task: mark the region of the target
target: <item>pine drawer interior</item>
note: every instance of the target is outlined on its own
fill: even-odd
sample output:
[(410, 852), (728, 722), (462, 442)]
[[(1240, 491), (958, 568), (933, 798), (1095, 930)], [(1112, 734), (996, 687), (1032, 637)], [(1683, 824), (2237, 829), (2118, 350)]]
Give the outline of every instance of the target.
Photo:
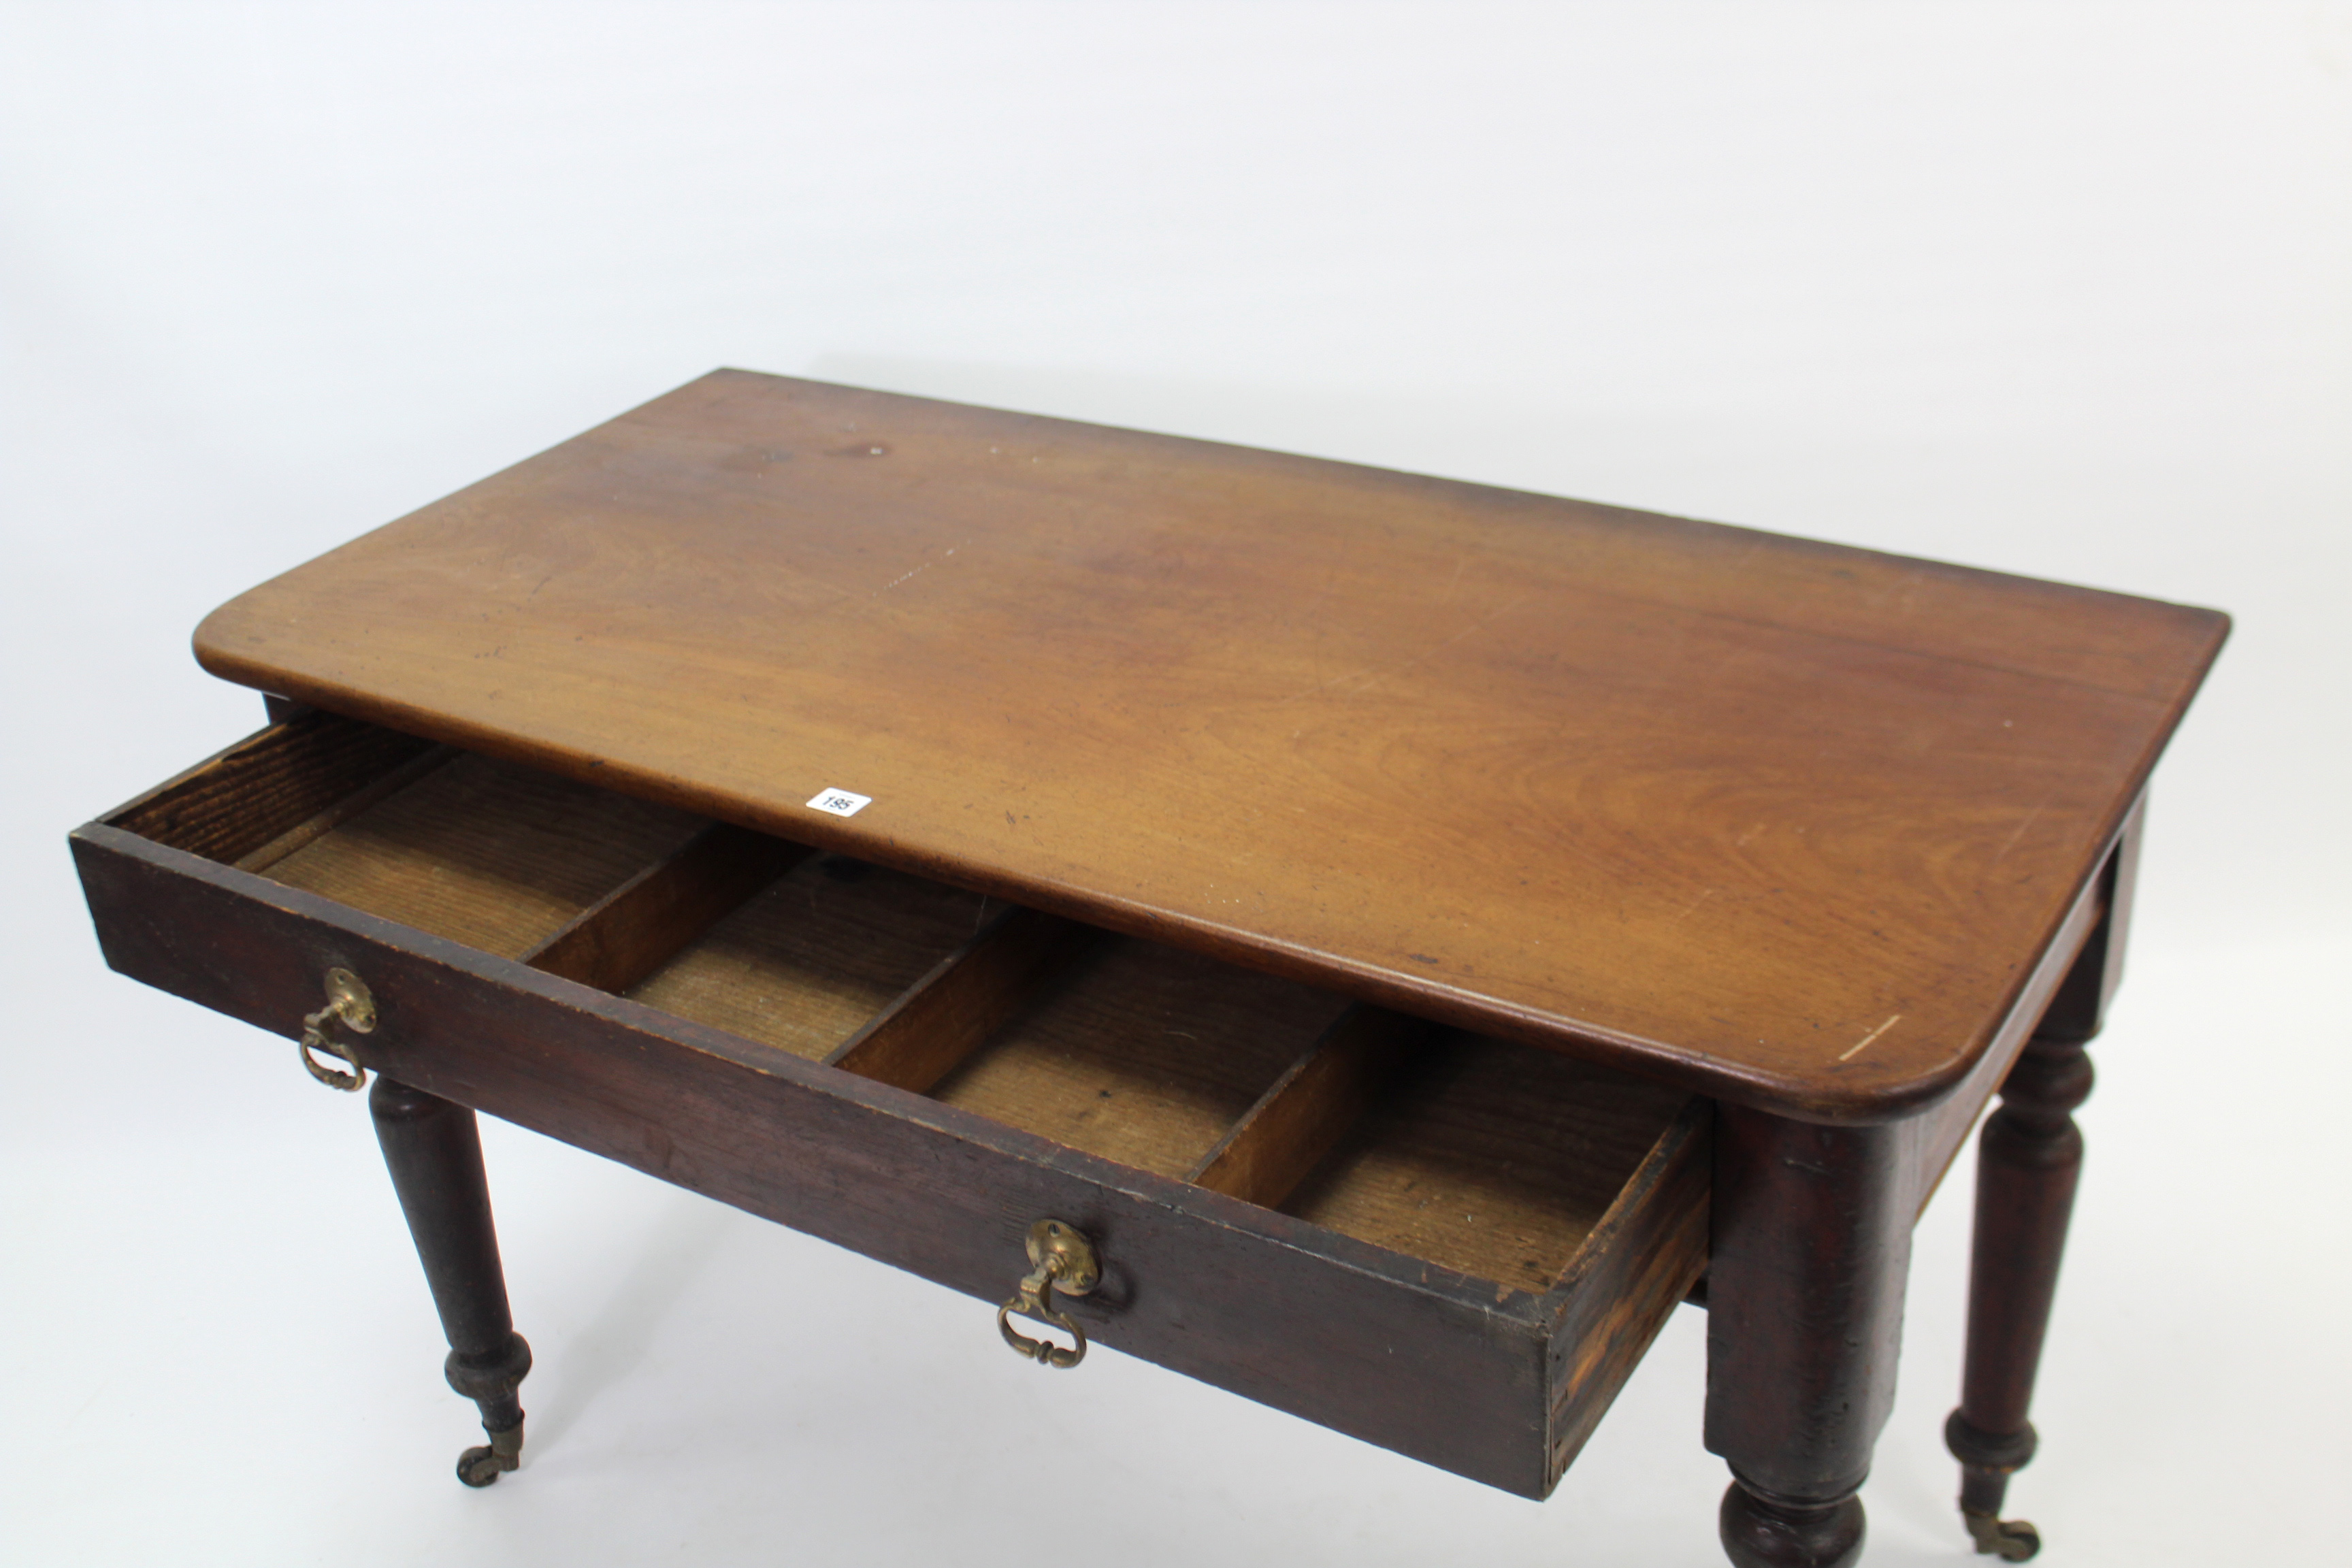
[(1686, 1094), (1533, 1048), (1440, 1028), (1333, 994), (705, 819), (553, 775), (320, 713), (277, 725), (111, 815), (110, 826), (869, 1079), (880, 1079), (1104, 1158), (1209, 1188), (1510, 1290), (1549, 1290), (1688, 1100)]

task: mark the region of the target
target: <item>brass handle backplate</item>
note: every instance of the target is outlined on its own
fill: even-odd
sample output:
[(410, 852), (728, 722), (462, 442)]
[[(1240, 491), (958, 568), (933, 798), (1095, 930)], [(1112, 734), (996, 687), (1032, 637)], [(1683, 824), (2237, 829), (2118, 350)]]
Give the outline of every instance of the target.
[[(333, 966), (325, 974), (328, 1005), (305, 1016), (298, 1049), (304, 1068), (318, 1080), (338, 1089), (355, 1092), (365, 1085), (365, 1072), (351, 1047), (329, 1036), (329, 1026), (336, 1021), (357, 1034), (372, 1033), (378, 1020), (372, 994), (359, 976), (345, 969)], [(346, 1063), (350, 1070), (345, 1072), (322, 1064), (312, 1052), (321, 1050)]]
[[(998, 1310), (996, 1322), (1006, 1343), (1018, 1353), (1043, 1365), (1066, 1369), (1076, 1365), (1086, 1354), (1088, 1341), (1078, 1322), (1053, 1305), (1055, 1289), (1072, 1297), (1088, 1294), (1099, 1284), (1100, 1271), (1092, 1246), (1076, 1227), (1055, 1218), (1037, 1220), (1029, 1230), (1025, 1245), (1032, 1270)], [(1011, 1318), (1017, 1314), (1058, 1327), (1072, 1336), (1074, 1344), (1067, 1349), (1022, 1333), (1012, 1326)]]

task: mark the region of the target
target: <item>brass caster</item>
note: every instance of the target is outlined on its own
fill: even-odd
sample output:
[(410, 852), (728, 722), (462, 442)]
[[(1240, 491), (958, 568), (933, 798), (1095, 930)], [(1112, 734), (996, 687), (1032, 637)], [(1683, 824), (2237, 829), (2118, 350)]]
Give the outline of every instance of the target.
[(1963, 1518), (1979, 1554), (1996, 1554), (2007, 1562), (2019, 1563), (2033, 1558), (2041, 1549), (2042, 1540), (2034, 1525), (2022, 1521), (2004, 1521), (1989, 1513), (1964, 1510)]
[(501, 1473), (518, 1469), (523, 1436), (522, 1427), (519, 1425), (505, 1432), (489, 1434), (489, 1445), (468, 1447), (461, 1454), (457, 1466), (457, 1477), (468, 1487), (482, 1488), (494, 1484)]

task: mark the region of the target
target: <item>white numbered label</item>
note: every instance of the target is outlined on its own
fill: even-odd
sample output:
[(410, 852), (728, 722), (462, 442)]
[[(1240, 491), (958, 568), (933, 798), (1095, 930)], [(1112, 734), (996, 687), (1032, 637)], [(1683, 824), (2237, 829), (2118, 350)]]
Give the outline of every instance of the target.
[(808, 807), (845, 817), (852, 816), (872, 802), (870, 797), (842, 790), (827, 788), (805, 803)]

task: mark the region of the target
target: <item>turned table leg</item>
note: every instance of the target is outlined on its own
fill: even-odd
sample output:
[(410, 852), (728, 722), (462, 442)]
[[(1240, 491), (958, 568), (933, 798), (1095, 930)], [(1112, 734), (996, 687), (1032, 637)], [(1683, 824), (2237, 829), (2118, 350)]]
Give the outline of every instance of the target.
[(1865, 1521), (1858, 1494), (1893, 1399), (1914, 1205), (1898, 1133), (1892, 1126), (1821, 1127), (1721, 1104), (1717, 1108), (1710, 1260), (1706, 1447), (1727, 1459), (1734, 1477), (1719, 1512), (1721, 1543), (1738, 1568), (1848, 1568), (1861, 1558)]
[(503, 1472), (517, 1469), (523, 1440), (523, 1417), (517, 1389), (532, 1364), (528, 1344), (513, 1329), (498, 1248), (475, 1115), (470, 1110), (378, 1075), (369, 1100), (377, 1135), (451, 1349), (444, 1369), (452, 1389), (477, 1403), (488, 1443), (466, 1449), (457, 1462), (457, 1476), (468, 1486), (488, 1486)]
[(2010, 1475), (2031, 1460), (2037, 1442), (2028, 1414), (2084, 1151), (2069, 1112), (2088, 1096), (2092, 1068), (2080, 1042), (2036, 1037), (2020, 1058), (2003, 1086), (2001, 1105), (1987, 1121), (1980, 1141), (1963, 1396), (1946, 1426), (1947, 1445), (1963, 1467), (1961, 1510), (1978, 1551), (2018, 1563), (2036, 1554), (2042, 1542), (2032, 1525), (1999, 1518)]
[(2083, 1139), (2070, 1114), (2090, 1095), (2095, 1076), (2084, 1045), (2097, 1034), (2120, 974), (2142, 817), (2136, 806), (2105, 874), (2107, 908), (2000, 1089), (2000, 1105), (1986, 1121), (1979, 1142), (1967, 1345), (1961, 1403), (1946, 1423), (1946, 1445), (1963, 1468), (1959, 1509), (1978, 1552), (2021, 1563), (2039, 1552), (2041, 1537), (2032, 1523), (2000, 1519), (2010, 1476), (2032, 1460), (2038, 1440), (2028, 1415), (2083, 1160)]

